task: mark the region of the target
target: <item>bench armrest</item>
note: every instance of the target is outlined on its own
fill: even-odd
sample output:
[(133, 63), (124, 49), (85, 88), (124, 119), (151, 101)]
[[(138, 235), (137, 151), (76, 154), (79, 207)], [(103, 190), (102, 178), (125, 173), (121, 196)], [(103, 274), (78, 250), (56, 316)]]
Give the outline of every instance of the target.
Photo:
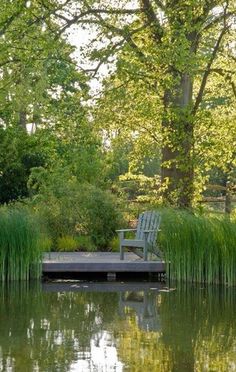
[(138, 229), (122, 229), (120, 230), (116, 230), (117, 233), (122, 232), (133, 232), (137, 230)]

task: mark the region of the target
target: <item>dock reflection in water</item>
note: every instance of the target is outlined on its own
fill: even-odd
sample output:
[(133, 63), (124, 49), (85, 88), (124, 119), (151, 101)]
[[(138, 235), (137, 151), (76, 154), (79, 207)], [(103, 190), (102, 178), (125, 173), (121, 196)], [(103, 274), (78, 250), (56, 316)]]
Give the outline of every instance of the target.
[(1, 288), (0, 313), (0, 371), (14, 372), (40, 371), (44, 372), (91, 371), (231, 371), (236, 371), (236, 321), (235, 312), (236, 298), (234, 290), (217, 288), (205, 289), (181, 289), (171, 292), (161, 292), (159, 283), (89, 283), (77, 282), (75, 283), (60, 283), (41, 285), (15, 285)]

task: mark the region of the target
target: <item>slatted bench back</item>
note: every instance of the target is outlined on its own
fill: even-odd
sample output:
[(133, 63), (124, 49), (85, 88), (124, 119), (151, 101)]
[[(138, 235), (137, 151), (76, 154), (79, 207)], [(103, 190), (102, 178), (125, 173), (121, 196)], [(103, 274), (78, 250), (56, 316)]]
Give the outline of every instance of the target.
[(149, 233), (148, 235), (148, 239), (147, 240), (150, 245), (154, 245), (156, 243), (157, 233), (160, 225), (161, 219), (160, 215), (158, 212), (154, 211), (147, 211), (140, 214), (139, 217), (137, 226), (137, 230), (135, 238), (138, 240), (144, 240), (144, 231), (147, 230), (153, 230), (155, 231)]

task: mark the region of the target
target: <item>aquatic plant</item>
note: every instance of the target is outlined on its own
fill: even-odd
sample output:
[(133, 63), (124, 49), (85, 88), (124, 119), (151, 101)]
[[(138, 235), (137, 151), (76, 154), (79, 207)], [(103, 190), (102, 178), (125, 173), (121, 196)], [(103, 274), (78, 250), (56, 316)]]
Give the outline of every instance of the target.
[(161, 248), (164, 253), (167, 264), (167, 271), (169, 278), (179, 281), (187, 281), (203, 283), (208, 283), (236, 285), (236, 223), (229, 220), (230, 218), (201, 216), (182, 211), (167, 209), (162, 211), (162, 221), (161, 232), (159, 236), (159, 243)]
[(0, 281), (21, 280), (27, 280), (41, 277), (41, 251), (39, 245), (39, 232), (37, 227), (33, 220), (31, 219), (29, 214), (24, 210), (9, 208), (2, 208), (0, 211)]

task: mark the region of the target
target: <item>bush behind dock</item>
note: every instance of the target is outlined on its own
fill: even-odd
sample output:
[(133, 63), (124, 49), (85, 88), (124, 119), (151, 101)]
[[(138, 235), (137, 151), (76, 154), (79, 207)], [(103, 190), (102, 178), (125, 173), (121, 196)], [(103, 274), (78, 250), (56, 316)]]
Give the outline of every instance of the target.
[[(83, 247), (87, 236), (90, 240), (88, 250), (101, 249), (106, 249), (110, 241), (115, 234), (115, 230), (122, 225), (122, 216), (119, 210), (117, 200), (110, 192), (89, 184), (79, 184), (75, 181), (65, 182), (56, 186), (56, 190), (49, 188), (33, 197), (32, 200), (27, 201), (28, 209), (34, 211), (35, 217), (39, 221), (42, 231), (52, 239), (53, 245), (53, 249), (65, 251), (71, 249), (72, 251), (77, 249), (76, 244), (71, 240), (79, 238), (82, 242)], [(66, 247), (65, 237), (70, 237), (68, 240), (68, 247)], [(80, 242), (78, 242), (78, 249), (82, 248)]]

